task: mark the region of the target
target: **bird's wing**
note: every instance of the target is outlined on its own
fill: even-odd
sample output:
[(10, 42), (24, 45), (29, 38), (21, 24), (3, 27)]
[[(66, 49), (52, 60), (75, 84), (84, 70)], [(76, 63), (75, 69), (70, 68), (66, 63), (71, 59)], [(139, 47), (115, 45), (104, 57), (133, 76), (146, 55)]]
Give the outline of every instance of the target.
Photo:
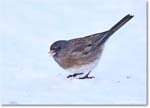
[(74, 39), (69, 41), (70, 43), (71, 50), (69, 51), (70, 55), (76, 57), (76, 56), (85, 57), (91, 55), (89, 54), (93, 54), (90, 52), (96, 50), (96, 48), (100, 47), (99, 45), (100, 41), (106, 33), (107, 32), (102, 32), (104, 33), (98, 33), (87, 36), (82, 38)]
[(72, 43), (71, 46), (72, 44), (72, 49), (69, 51), (72, 57), (73, 55), (75, 57), (76, 56), (80, 56), (80, 57), (84, 55), (89, 54), (87, 53), (91, 50), (92, 46), (92, 41), (83, 39), (81, 38), (82, 39), (77, 39), (71, 42)]

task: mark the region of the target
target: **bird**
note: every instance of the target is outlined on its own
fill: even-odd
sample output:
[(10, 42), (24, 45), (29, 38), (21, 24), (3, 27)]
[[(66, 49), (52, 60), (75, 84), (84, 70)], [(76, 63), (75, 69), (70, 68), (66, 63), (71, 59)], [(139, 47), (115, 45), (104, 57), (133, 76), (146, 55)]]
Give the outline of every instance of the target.
[(89, 75), (92, 71), (98, 64), (100, 60), (106, 41), (119, 29), (132, 18), (134, 17), (134, 15), (128, 14), (124, 17), (117, 23), (112, 27), (106, 31), (99, 33), (92, 34), (87, 36), (77, 38), (68, 40), (60, 40), (56, 41), (51, 45), (50, 46), (50, 50), (48, 53), (53, 56), (54, 59), (58, 64), (61, 67), (65, 70), (73, 74), (68, 75), (67, 78), (87, 79), (91, 79), (96, 77), (94, 76), (89, 76)]

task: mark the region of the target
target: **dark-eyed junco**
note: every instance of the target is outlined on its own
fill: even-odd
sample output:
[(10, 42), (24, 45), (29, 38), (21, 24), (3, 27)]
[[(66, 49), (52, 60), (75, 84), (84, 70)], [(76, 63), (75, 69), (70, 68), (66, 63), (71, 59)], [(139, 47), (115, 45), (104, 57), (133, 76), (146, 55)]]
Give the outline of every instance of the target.
[(68, 75), (67, 78), (81, 76), (83, 77), (77, 77), (80, 79), (90, 79), (95, 77), (93, 76), (88, 77), (90, 73), (98, 63), (99, 60), (101, 56), (104, 46), (105, 43), (113, 33), (114, 33), (127, 22), (134, 16), (129, 14), (123, 18), (115, 25), (107, 31), (100, 33), (98, 33), (83, 37), (69, 40), (60, 40), (53, 43), (50, 48), (50, 53), (58, 64), (64, 69), (73, 73), (72, 75)]

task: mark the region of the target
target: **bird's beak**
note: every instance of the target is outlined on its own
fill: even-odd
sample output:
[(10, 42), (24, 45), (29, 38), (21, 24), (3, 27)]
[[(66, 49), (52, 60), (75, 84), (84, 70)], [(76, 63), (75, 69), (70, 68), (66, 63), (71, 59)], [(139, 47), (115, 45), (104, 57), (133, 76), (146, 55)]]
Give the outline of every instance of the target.
[(50, 54), (52, 56), (54, 56), (56, 53), (56, 51), (52, 50), (47, 53)]

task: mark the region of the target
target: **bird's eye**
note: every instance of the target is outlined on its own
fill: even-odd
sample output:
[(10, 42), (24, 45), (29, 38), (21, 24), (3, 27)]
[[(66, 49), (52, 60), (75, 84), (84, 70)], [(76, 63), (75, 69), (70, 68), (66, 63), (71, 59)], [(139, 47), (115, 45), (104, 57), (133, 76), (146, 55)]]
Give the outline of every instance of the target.
[(61, 50), (61, 47), (58, 47), (57, 50)]
[(88, 44), (89, 47), (93, 45), (89, 44)]

